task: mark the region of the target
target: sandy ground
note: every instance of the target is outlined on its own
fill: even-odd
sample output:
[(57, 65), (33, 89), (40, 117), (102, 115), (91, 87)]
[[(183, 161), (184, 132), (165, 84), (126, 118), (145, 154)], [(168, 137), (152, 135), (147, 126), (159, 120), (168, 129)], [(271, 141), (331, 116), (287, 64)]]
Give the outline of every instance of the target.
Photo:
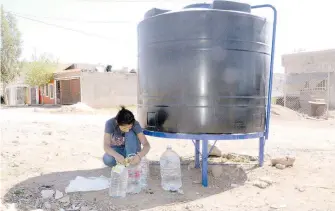
[[(160, 188), (159, 170), (157, 165), (151, 164), (151, 173), (149, 182), (150, 190), (137, 195), (128, 196), (124, 199), (111, 199), (106, 191), (69, 194), (70, 204), (63, 204), (57, 200), (51, 199), (42, 200), (40, 193), (43, 189), (56, 189), (63, 192), (69, 181), (77, 176), (92, 176), (109, 175), (109, 170), (102, 165), (101, 158), (103, 153), (102, 142), (104, 122), (116, 112), (111, 111), (80, 113), (38, 112), (32, 108), (13, 108), (0, 110), (1, 136), (1, 210), (13, 210), (14, 203), (17, 210), (32, 210), (41, 209), (46, 210), (46, 203), (50, 210), (58, 210), (62, 208), (66, 210), (152, 210), (162, 211), (173, 210), (233, 210), (263, 211), (274, 210), (312, 211), (335, 211), (335, 120), (307, 120), (300, 117), (291, 111), (277, 107), (272, 117), (270, 137), (266, 145), (266, 162), (263, 168), (255, 168), (250, 164), (224, 165), (224, 174), (219, 178), (213, 178), (210, 173), (209, 188), (203, 188), (197, 181), (201, 179), (200, 169), (189, 169), (187, 165), (183, 165), (182, 169), (184, 194), (165, 192)], [(184, 160), (193, 156), (194, 150), (192, 141), (159, 139), (148, 137), (152, 148), (147, 158), (156, 162), (169, 143)], [(233, 152), (241, 154), (258, 155), (258, 140), (246, 141), (220, 141), (217, 146), (225, 153)], [(297, 157), (293, 167), (282, 170), (269, 166), (270, 156), (287, 153)], [(269, 177), (274, 182), (269, 187), (262, 189), (254, 186), (252, 182), (263, 177)]]

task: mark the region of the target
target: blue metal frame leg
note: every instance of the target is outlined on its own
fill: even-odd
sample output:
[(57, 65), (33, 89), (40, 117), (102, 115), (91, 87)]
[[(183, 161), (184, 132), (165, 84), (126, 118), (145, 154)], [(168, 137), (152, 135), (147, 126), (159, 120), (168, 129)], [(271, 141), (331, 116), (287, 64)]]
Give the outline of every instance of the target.
[(265, 141), (265, 137), (260, 137), (259, 140), (259, 166), (262, 167), (264, 163), (264, 151)]
[(202, 185), (205, 187), (209, 186), (208, 185), (208, 140), (202, 140)]
[(195, 168), (200, 168), (200, 140), (196, 140), (195, 143)]

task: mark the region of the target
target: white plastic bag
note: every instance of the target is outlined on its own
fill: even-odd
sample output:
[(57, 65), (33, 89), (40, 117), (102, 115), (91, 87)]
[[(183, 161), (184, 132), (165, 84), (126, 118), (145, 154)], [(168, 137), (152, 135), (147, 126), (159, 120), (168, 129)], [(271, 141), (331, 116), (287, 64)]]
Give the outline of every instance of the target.
[(97, 191), (107, 189), (109, 188), (109, 179), (103, 176), (97, 177), (91, 177), (87, 178), (79, 176), (78, 176), (73, 180), (71, 180), (69, 185), (66, 187), (65, 191), (66, 193), (77, 192)]

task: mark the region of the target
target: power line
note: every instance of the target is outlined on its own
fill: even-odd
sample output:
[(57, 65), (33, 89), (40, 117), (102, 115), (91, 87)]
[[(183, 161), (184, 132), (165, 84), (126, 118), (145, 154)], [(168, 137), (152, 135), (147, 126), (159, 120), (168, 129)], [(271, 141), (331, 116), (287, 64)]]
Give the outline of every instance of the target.
[(45, 22), (40, 20), (34, 19), (27, 17), (25, 17), (20, 15), (16, 15), (12, 14), (15, 16), (19, 18), (25, 19), (28, 20), (35, 22), (36, 22), (50, 26), (56, 27), (59, 28), (66, 30), (75, 32), (83, 34), (87, 36), (91, 36), (96, 37), (103, 39), (111, 40), (112, 39), (111, 37), (107, 37), (97, 34), (87, 32), (71, 28), (66, 27), (59, 25)]
[(39, 18), (48, 19), (52, 19), (62, 21), (75, 22), (92, 23), (104, 24), (125, 23), (136, 23), (134, 22), (128, 21), (124, 21), (106, 20), (83, 20), (73, 19), (57, 17), (42, 16), (38, 16), (27, 14), (18, 13), (10, 11), (7, 11), (14, 15), (27, 17), (31, 18), (36, 18), (41, 19)]

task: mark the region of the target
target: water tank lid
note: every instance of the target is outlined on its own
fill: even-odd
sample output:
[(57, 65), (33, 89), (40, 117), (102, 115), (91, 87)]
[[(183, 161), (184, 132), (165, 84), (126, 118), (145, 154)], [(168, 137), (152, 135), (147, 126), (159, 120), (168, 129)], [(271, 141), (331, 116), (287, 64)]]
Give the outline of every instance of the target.
[(212, 4), (204, 3), (195, 3), (197, 4), (192, 4), (184, 7), (183, 9), (196, 8), (211, 8), (212, 6)]
[[(212, 4), (204, 3), (197, 3), (185, 6), (182, 10), (193, 9), (207, 9), (224, 10), (228, 10), (232, 11), (250, 13), (251, 11), (251, 6), (248, 4), (234, 1), (220, 0), (214, 0)], [(145, 13), (144, 18), (145, 19), (153, 17), (162, 14), (172, 11), (170, 10), (166, 10), (155, 8), (151, 9)]]

